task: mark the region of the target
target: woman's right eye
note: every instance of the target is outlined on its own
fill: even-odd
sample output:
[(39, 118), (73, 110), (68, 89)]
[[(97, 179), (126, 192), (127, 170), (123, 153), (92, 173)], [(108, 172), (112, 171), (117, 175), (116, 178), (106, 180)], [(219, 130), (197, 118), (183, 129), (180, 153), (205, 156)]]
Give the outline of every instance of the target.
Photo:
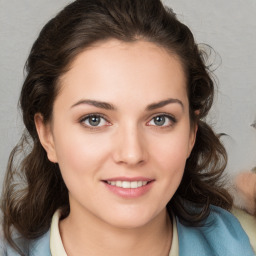
[(99, 115), (89, 115), (87, 116), (86, 116), (80, 121), (82, 124), (91, 128), (96, 127), (94, 128), (100, 127), (107, 126), (111, 124), (103, 117)]

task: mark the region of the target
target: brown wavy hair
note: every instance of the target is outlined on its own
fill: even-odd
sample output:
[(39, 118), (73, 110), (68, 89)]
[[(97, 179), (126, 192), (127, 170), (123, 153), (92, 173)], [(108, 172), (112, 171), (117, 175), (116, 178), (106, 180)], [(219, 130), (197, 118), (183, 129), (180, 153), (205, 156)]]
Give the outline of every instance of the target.
[[(78, 54), (95, 43), (111, 39), (116, 39), (126, 42), (133, 42), (140, 40), (151, 42), (167, 50), (179, 58), (183, 66), (187, 80), (187, 90), (189, 101), (191, 124), (198, 124), (198, 130), (195, 145), (190, 156), (187, 160), (183, 179), (177, 191), (167, 206), (182, 220), (190, 225), (194, 225), (208, 216), (210, 204), (227, 209), (231, 207), (232, 199), (220, 182), (227, 160), (226, 152), (218, 137), (204, 120), (213, 103), (215, 87), (208, 68), (205, 63), (205, 53), (199, 49), (189, 28), (178, 20), (171, 9), (163, 6), (160, 0), (77, 0), (66, 7), (44, 26), (33, 46), (26, 63), (26, 78), (23, 85), (19, 101), (23, 116), (23, 120), (26, 128), (20, 141), (11, 153), (4, 184), (1, 205), (3, 216), (3, 229), (6, 240), (15, 247), (11, 232), (13, 228), (24, 237), (28, 239), (36, 238), (45, 233), (49, 228), (52, 216), (57, 208), (63, 208), (63, 218), (69, 214), (69, 207), (68, 192), (61, 175), (59, 166), (49, 161), (47, 155), (40, 142), (35, 128), (34, 117), (36, 113), (41, 113), (45, 122), (50, 121), (52, 115), (53, 103), (58, 93), (60, 77), (68, 70), (70, 64)], [(195, 213), (190, 213), (191, 204), (201, 209)]]

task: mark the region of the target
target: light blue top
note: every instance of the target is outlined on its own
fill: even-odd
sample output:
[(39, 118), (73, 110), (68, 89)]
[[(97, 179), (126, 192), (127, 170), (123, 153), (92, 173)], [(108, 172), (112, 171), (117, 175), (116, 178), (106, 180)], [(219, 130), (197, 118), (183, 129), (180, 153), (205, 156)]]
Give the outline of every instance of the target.
[[(179, 255), (182, 256), (255, 256), (249, 241), (248, 237), (242, 228), (238, 220), (230, 213), (218, 207), (211, 206), (211, 212), (207, 219), (202, 224), (202, 226), (196, 227), (182, 225), (178, 218), (176, 218), (177, 223), (179, 246)], [(27, 241), (21, 238), (16, 240), (17, 242), (23, 250), (26, 256), (51, 256), (50, 247), (50, 232), (48, 231), (47, 233), (35, 240), (31, 241)], [(13, 249), (2, 245), (0, 252), (2, 251), (1, 255), (6, 256), (19, 256)]]
[(249, 239), (245, 232), (242, 228), (238, 220), (230, 213), (226, 211), (221, 208), (215, 206), (211, 206), (211, 212), (207, 219), (203, 223), (203, 225), (199, 227), (195, 227), (187, 226), (181, 224), (178, 218), (176, 218), (177, 222), (178, 235), (179, 243), (179, 255), (182, 256), (255, 256), (255, 255), (249, 241)]

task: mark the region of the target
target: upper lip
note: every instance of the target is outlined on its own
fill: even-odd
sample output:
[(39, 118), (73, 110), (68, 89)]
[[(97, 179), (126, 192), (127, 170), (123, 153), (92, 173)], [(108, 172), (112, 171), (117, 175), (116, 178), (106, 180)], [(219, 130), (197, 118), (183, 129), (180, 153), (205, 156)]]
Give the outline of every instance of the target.
[(129, 182), (136, 181), (153, 181), (154, 179), (143, 177), (116, 177), (112, 178), (104, 179), (104, 181), (131, 181)]

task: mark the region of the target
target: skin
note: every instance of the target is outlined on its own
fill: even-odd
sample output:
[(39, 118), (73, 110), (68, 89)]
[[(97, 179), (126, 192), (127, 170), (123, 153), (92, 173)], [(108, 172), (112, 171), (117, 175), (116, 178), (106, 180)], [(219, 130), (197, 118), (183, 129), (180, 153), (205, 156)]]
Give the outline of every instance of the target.
[[(194, 144), (196, 135), (196, 127), (192, 128), (189, 117), (189, 104), (187, 95), (185, 75), (181, 63), (178, 58), (153, 43), (138, 41), (134, 43), (124, 43), (114, 39), (91, 47), (80, 53), (72, 63), (70, 70), (60, 78), (61, 90), (54, 103), (53, 110), (53, 117), (50, 123), (44, 123), (43, 118), (39, 113), (34, 117), (40, 140), (48, 155), (50, 161), (58, 163), (64, 180), (69, 191), (70, 207), (70, 215), (60, 222), (60, 230), (63, 243), (68, 255), (146, 255), (150, 249), (151, 255), (168, 255), (171, 246), (172, 234), (172, 225), (165, 206), (172, 197), (180, 184), (183, 174), (186, 160), (189, 156)], [(105, 181), (116, 177), (145, 177), (152, 180), (151, 187), (145, 194), (131, 198), (123, 197), (114, 193), (107, 188)], [(86, 115), (95, 113), (103, 115), (98, 126), (92, 127)], [(114, 109), (106, 109), (85, 100), (91, 100), (110, 104)], [(165, 122), (160, 124), (155, 118), (157, 116)], [(162, 106), (155, 104), (166, 101)]]

